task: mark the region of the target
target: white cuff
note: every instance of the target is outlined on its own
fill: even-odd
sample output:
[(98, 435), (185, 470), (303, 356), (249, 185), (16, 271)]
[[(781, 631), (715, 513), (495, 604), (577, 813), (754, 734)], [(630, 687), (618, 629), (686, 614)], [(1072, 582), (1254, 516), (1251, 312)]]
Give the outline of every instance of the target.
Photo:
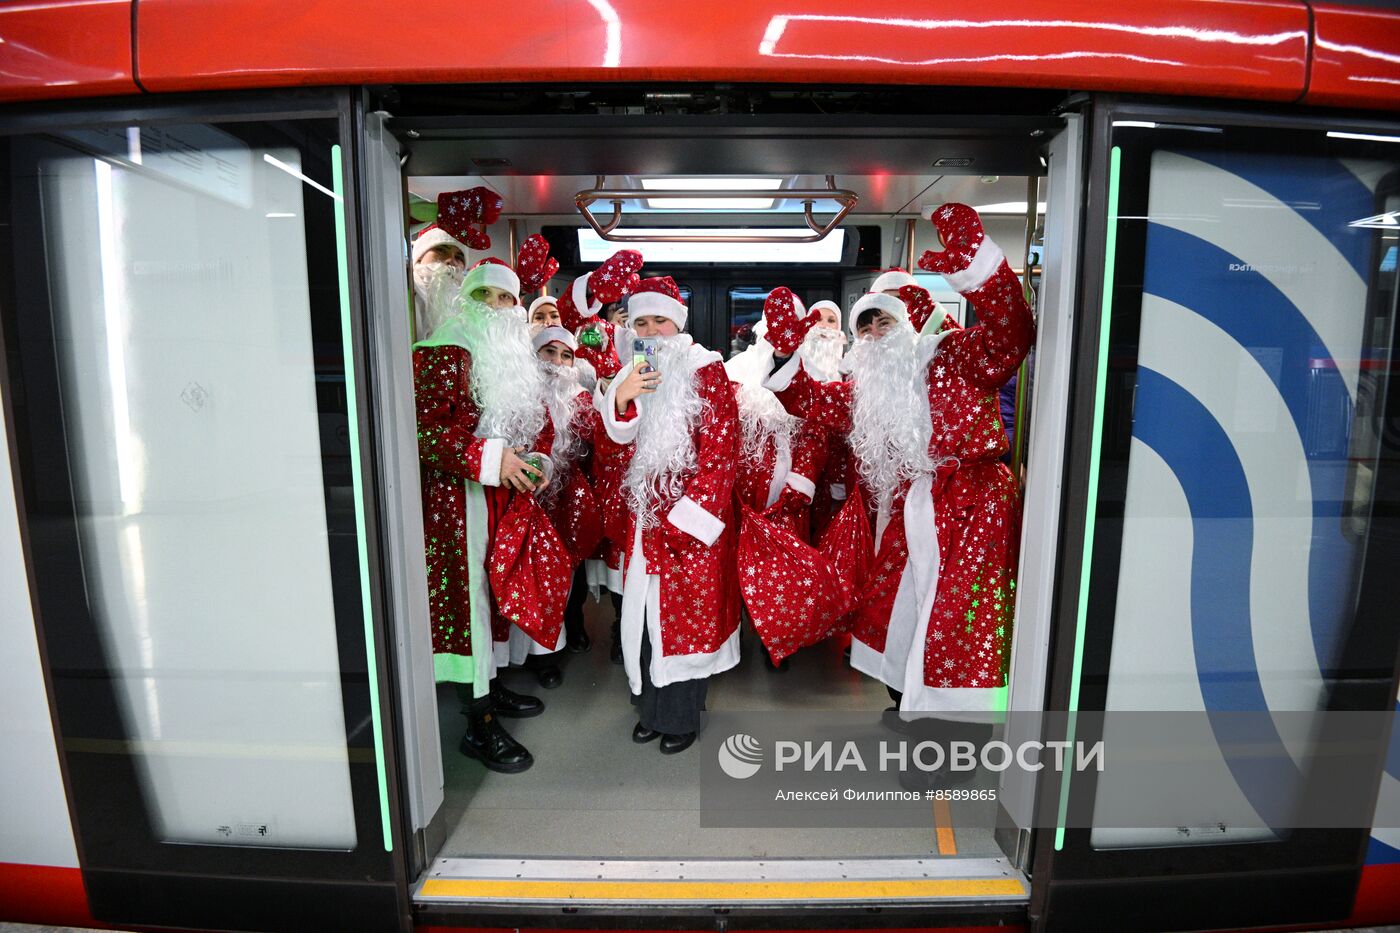
[(829, 485), (830, 496), (833, 500), (840, 501), (847, 499), (847, 491), (844, 483), (833, 483)]
[(640, 414), (629, 421), (623, 421), (618, 418), (616, 407), (616, 392), (621, 383), (631, 372), (633, 364), (629, 363), (614, 378), (603, 397), (600, 411), (606, 432), (611, 440), (620, 445), (633, 443), (637, 436), (640, 424)]
[(984, 238), (968, 267), (962, 271), (945, 274), (942, 278), (955, 290), (963, 294), (980, 288), (996, 272), (1004, 258), (1004, 253), (998, 245), (984, 234)]
[(775, 392), (779, 392), (787, 389), (801, 367), (801, 358), (799, 352), (795, 352), (780, 368), (765, 379), (763, 387)]
[(806, 496), (809, 500), (814, 498), (816, 490), (815, 483), (810, 479), (796, 472), (789, 471), (786, 477), (786, 485), (798, 492)]
[(505, 447), (505, 440), (501, 438), (487, 438), (484, 443), (481, 455), (480, 477), (479, 481), (482, 486), (500, 486), (501, 462)]
[(722, 520), (707, 511), (688, 496), (684, 496), (676, 502), (667, 515), (667, 521), (675, 527), (700, 541), (707, 546), (712, 545), (724, 530), (725, 524)]

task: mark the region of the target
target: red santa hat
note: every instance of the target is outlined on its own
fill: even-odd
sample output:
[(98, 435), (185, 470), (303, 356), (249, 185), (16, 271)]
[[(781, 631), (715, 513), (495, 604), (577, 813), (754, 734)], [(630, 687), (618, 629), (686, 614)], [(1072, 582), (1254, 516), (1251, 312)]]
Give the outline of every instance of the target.
[(670, 276), (646, 278), (641, 280), (629, 298), (627, 307), (629, 320), (634, 322), (639, 316), (659, 316), (673, 321), (683, 331), (688, 315), (688, 310), (681, 300), (680, 292), (674, 280)]
[(516, 297), (518, 302), (520, 287), (520, 281), (515, 271), (508, 264), (492, 256), (482, 260), (467, 273), (461, 291), (468, 296), (475, 290), (484, 286), (491, 286), (499, 288)]
[(851, 334), (856, 336), (857, 328), (857, 323), (861, 315), (868, 310), (876, 310), (886, 312), (897, 320), (908, 323), (908, 311), (903, 301), (896, 296), (884, 294), (880, 292), (871, 292), (861, 297), (851, 308), (848, 317), (848, 327)]
[(454, 247), (459, 250), (464, 262), (469, 254), (468, 247), (434, 222), (418, 232), (412, 244), (412, 260), (415, 266), (430, 249), (441, 246)]
[(561, 326), (547, 326), (532, 336), (532, 347), (536, 352), (547, 344), (558, 342), (575, 353), (578, 349), (578, 343), (574, 336)]
[(546, 295), (535, 298), (529, 306), (527, 312), (527, 317), (533, 317), (534, 311), (538, 308), (545, 305), (554, 305), (558, 308), (558, 303), (557, 299), (551, 296)]
[(911, 273), (900, 267), (893, 267), (881, 273), (870, 286), (870, 292), (883, 292), (889, 290), (896, 290), (907, 285), (917, 284), (915, 277)]

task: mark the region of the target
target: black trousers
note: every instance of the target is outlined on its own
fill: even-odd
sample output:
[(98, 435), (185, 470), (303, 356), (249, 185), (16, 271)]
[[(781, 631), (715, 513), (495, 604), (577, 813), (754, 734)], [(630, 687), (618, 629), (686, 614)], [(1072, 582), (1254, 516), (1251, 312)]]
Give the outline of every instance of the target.
[[(489, 690), (483, 697), (475, 697), (473, 693), (473, 685), (468, 683), (458, 683), (454, 684), (460, 705), (463, 713), (471, 717), (478, 717), (494, 709), (494, 701)], [(494, 677), (490, 684), (494, 687)]]
[(572, 579), (571, 587), (564, 613), (564, 624), (567, 637), (572, 637), (584, 630), (584, 617), (583, 608), (588, 592), (588, 587), (584, 562), (579, 562)]
[(708, 677), (657, 687), (652, 684), (649, 672), (651, 649), (647, 632), (644, 625), (641, 646), (641, 668), (642, 690), (641, 695), (632, 695), (631, 701), (638, 708), (639, 720), (644, 728), (667, 734), (685, 734), (699, 731), (707, 694)]
[[(992, 738), (994, 727), (992, 723), (971, 722), (938, 718), (936, 711), (913, 720), (909, 724), (910, 730), (922, 740), (929, 740), (945, 743), (956, 741), (967, 741), (979, 746)], [(887, 691), (897, 707), (901, 703), (902, 693), (887, 685)]]

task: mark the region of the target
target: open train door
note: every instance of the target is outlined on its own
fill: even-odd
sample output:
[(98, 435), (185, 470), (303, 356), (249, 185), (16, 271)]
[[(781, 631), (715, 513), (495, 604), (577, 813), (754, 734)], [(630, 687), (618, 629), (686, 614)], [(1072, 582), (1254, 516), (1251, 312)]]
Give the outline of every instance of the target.
[[(1103, 742), (1108, 765), (1039, 782), (1041, 822), (1033, 839), (1031, 916), (1036, 930), (1182, 930), (1343, 920), (1352, 914), (1365, 864), (1385, 859), (1396, 775), (1385, 773), (1400, 631), (1394, 624), (1393, 577), (1400, 550), (1400, 438), (1396, 431), (1396, 218), (1400, 213), (1400, 126), (1108, 102), (1094, 102), (1063, 513), (1047, 708), (1065, 711), (1066, 738)], [(1124, 733), (1163, 737), (1134, 767), (1118, 767)], [(1352, 743), (1338, 756), (1339, 729)]]
[(0, 321), (4, 347), (3, 388), (25, 562), (82, 879), (92, 917), (113, 926), (251, 930), (390, 930), (411, 928), (397, 780), (381, 563), (369, 349), (358, 260), (357, 138), (348, 92), (316, 90), (35, 109), (0, 122)]

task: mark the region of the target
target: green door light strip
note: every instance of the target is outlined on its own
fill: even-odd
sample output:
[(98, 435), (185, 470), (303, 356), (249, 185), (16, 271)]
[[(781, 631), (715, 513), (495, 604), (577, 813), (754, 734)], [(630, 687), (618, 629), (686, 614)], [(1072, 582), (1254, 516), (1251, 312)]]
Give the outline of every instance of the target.
[[(1118, 213), (1121, 148), (1111, 148), (1100, 328), (1097, 353), (1094, 403), (1086, 500), (1083, 551), (1079, 588), (1067, 723), (1066, 741), (1073, 742), (1075, 738), (1076, 715), (1078, 710), (1099, 483), (1102, 433), (1111, 312), (1113, 296)], [(1058, 852), (1063, 848), (1071, 771), (1063, 771), (1054, 848)]]
[(383, 737), (372, 609), (358, 418), (356, 377), (354, 365), (348, 265), (342, 151), (340, 145), (332, 145), (332, 163), (337, 260), (348, 423), (360, 581), (360, 587), (374, 748), (384, 849), (387, 853), (393, 850), (383, 744)]

